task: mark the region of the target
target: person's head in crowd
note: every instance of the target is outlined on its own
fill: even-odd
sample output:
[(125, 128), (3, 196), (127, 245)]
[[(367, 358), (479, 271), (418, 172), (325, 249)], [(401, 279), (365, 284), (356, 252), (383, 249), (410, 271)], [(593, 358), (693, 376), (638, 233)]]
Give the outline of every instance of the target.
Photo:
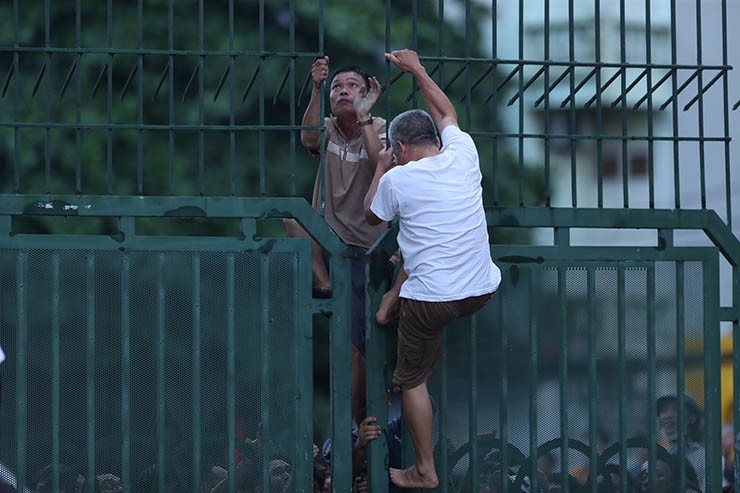
[[(674, 441), (678, 439), (679, 427), (679, 403), (678, 396), (674, 393), (670, 393), (662, 396), (657, 400), (656, 407), (658, 430), (669, 440)], [(687, 439), (692, 442), (702, 442), (702, 433), (703, 415), (701, 410), (692, 396), (687, 393), (684, 396), (684, 425), (685, 423), (684, 433)]]
[(285, 493), (293, 490), (293, 469), (291, 464), (282, 458), (274, 458), (269, 462), (270, 478), (270, 492)]
[[(47, 465), (36, 473), (33, 481), (35, 485), (35, 492), (53, 492), (53, 478), (54, 470), (52, 465)], [(60, 464), (58, 469), (59, 473), (59, 489), (65, 491), (74, 491), (76, 480), (77, 479), (70, 468), (63, 464)]]
[[(679, 493), (679, 462), (677, 456), (666, 454), (658, 457), (655, 463), (655, 493)], [(698, 493), (701, 491), (698, 485), (697, 476), (689, 461), (684, 461), (685, 473), (685, 493)], [(649, 491), (649, 463), (645, 462), (641, 467), (639, 478), (641, 488), (640, 491), (647, 493)]]

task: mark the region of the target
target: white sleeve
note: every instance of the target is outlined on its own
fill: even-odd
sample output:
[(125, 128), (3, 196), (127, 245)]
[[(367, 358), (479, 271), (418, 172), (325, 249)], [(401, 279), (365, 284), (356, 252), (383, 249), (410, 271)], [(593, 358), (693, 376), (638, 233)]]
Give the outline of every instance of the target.
[(371, 204), (370, 209), (377, 217), (387, 222), (392, 220), (398, 212), (398, 202), (395, 195), (389, 175), (387, 173), (381, 177), (376, 194)]

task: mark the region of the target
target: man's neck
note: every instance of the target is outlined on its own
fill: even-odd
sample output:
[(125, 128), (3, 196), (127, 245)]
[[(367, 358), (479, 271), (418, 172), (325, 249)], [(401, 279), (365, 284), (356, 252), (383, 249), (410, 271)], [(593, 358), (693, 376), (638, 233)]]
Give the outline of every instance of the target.
[(419, 161), (425, 158), (431, 157), (440, 154), (440, 151), (434, 146), (409, 146), (409, 161)]
[(341, 116), (336, 116), (337, 126), (342, 134), (346, 139), (352, 138), (359, 130), (355, 116), (343, 115)]

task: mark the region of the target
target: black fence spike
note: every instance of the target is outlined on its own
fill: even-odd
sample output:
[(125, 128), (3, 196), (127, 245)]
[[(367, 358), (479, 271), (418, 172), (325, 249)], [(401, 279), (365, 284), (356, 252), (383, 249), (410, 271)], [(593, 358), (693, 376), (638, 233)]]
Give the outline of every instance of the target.
[(95, 99), (96, 95), (96, 94), (101, 83), (104, 75), (109, 63), (110, 63), (110, 60), (107, 60), (106, 62), (101, 69), (101, 70), (95, 84), (94, 85), (91, 95), (91, 99)]
[(133, 78), (137, 72), (139, 65), (138, 61), (134, 63), (134, 64), (127, 78), (121, 91), (120, 101), (123, 101), (127, 92), (129, 86)]
[(682, 110), (687, 111), (695, 102), (699, 100), (699, 98), (721, 78), (726, 72), (722, 69), (698, 94), (688, 102)]
[(694, 71), (691, 76), (688, 77), (687, 80), (682, 83), (674, 94), (673, 94), (660, 106), (659, 110), (663, 111), (672, 101), (677, 100), (679, 94), (697, 77), (700, 69)]
[(504, 79), (497, 87), (496, 91), (492, 92), (484, 101), (484, 104), (487, 104), (497, 92), (501, 90), (514, 76), (522, 68), (522, 64), (518, 64)]
[(305, 79), (297, 99), (297, 103), (300, 107), (304, 95), (309, 86), (309, 84), (311, 81), (311, 72), (309, 71)]
[(566, 67), (562, 73), (555, 79), (543, 93), (535, 102), (534, 107), (538, 107), (544, 100), (557, 86), (569, 74), (571, 69), (570, 67)]
[(244, 103), (257, 77), (260, 72), (261, 68), (261, 64), (258, 64), (247, 85), (241, 99), (241, 103)]
[(152, 98), (154, 100), (156, 100), (166, 77), (168, 73), (168, 70), (170, 66), (171, 61), (168, 61), (164, 68), (162, 73), (153, 93)]
[(78, 63), (78, 59), (75, 59), (72, 64), (66, 76), (59, 93), (59, 99), (61, 99), (65, 93), (67, 89), (72, 77), (76, 70)]
[(15, 69), (15, 59), (11, 64), (7, 73), (5, 81), (3, 85), (2, 93), (2, 97), (4, 98), (6, 94)]
[(647, 91), (643, 97), (638, 100), (633, 107), (634, 110), (636, 110), (646, 101), (650, 94), (654, 93), (671, 75), (673, 72), (673, 70), (670, 70), (651, 88)]
[(596, 100), (598, 95), (603, 93), (619, 76), (623, 74), (624, 68), (620, 67), (607, 81), (607, 82), (603, 84), (600, 91), (596, 93), (585, 103), (584, 108), (589, 108)]
[(517, 91), (517, 93), (508, 101), (507, 105), (509, 106), (513, 105), (516, 100), (531, 86), (533, 82), (539, 78), (545, 71), (545, 66), (542, 66), (522, 87), (521, 91)]
[(286, 68), (286, 70), (282, 78), (279, 86), (277, 90), (273, 99), (273, 105), (277, 104), (277, 102), (281, 93), (285, 86), (291, 70), (291, 67), (289, 63)]
[[(484, 72), (475, 82), (475, 83), (471, 85), (470, 92), (476, 89), (479, 84), (492, 72), (494, 66), (493, 62)], [(467, 98), (467, 93), (458, 98), (460, 103), (464, 102)]]
[(201, 62), (200, 62), (196, 64), (194, 69), (188, 82), (183, 92), (181, 99), (181, 101), (185, 101), (186, 96), (196, 76), (199, 72), (200, 70)]
[(598, 69), (594, 67), (591, 72), (576, 85), (572, 94), (569, 94), (561, 103), (560, 107), (563, 108), (568, 104), (572, 97), (574, 97), (578, 92), (596, 73)]
[(37, 76), (32, 92), (31, 97), (34, 98), (40, 85), (42, 79), (43, 79), (47, 66), (47, 61), (49, 60), (44, 60)]
[(227, 64), (218, 84), (213, 97), (213, 102), (215, 102), (219, 96), (225, 82), (230, 73), (231, 69), (231, 64)]
[(613, 101), (610, 105), (613, 109), (622, 101), (626, 101), (626, 97), (629, 92), (647, 75), (649, 69), (647, 68), (642, 71), (640, 75), (633, 80), (626, 88), (624, 92)]

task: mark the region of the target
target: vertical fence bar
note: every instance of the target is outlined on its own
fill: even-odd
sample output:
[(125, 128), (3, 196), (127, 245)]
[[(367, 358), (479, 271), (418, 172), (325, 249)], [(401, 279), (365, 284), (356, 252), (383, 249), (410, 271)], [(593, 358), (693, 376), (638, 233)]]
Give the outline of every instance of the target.
[(144, 133), (143, 129), (144, 121), (144, 58), (143, 51), (144, 47), (143, 38), (143, 0), (138, 0), (137, 5), (137, 47), (139, 52), (137, 58), (138, 69), (137, 70), (137, 122), (138, 126), (137, 131), (137, 191), (138, 195), (143, 195), (144, 191), (144, 161), (143, 157), (144, 153)]
[(49, 0), (44, 0), (44, 41), (46, 50), (44, 60), (44, 68), (45, 72), (49, 72), (46, 76), (44, 87), (44, 113), (47, 124), (44, 134), (44, 150), (45, 172), (45, 190), (48, 194), (51, 190), (51, 153), (50, 126), (47, 125), (51, 122), (51, 110), (50, 106), (51, 88), (51, 54), (49, 50), (50, 46), (50, 9)]
[[(651, 39), (652, 21), (651, 2), (646, 0), (645, 5), (645, 30), (646, 52), (646, 63), (647, 67), (646, 82), (647, 90), (646, 94), (647, 98), (647, 123), (648, 167), (649, 209), (655, 208), (655, 189), (654, 136), (653, 92), (652, 81), (652, 52)], [(623, 95), (623, 105), (627, 106), (626, 95)]]
[[(498, 161), (498, 141), (499, 137), (498, 126), (498, 65), (496, 61), (498, 57), (497, 26), (497, 2), (492, 2), (491, 6), (492, 12), (491, 22), (492, 26), (491, 45), (492, 45), (491, 76), (491, 95), (490, 114), (491, 128), (494, 133), (491, 141), (492, 157), (493, 157), (491, 166), (492, 182), (496, 184), (492, 189), (491, 204), (495, 206), (499, 204), (499, 193), (500, 187), (498, 184), (499, 168)], [(549, 0), (546, 3), (546, 9), (549, 2)], [(440, 61), (440, 73), (442, 68)]]
[(107, 85), (107, 97), (106, 95), (107, 109), (106, 154), (106, 186), (108, 195), (113, 193), (113, 172), (112, 165), (113, 143), (113, 51), (112, 53), (113, 46), (112, 37), (113, 13), (112, 0), (107, 0), (107, 34), (108, 62), (106, 67)]
[[(76, 161), (75, 178), (75, 192), (79, 195), (82, 191), (81, 187), (82, 173), (82, 140), (83, 136), (82, 131), (82, 119), (81, 115), (82, 99), (82, 70), (78, 68), (75, 79), (76, 83), (75, 99), (76, 103), (75, 118)], [(76, 59), (77, 67), (81, 67), (82, 50), (81, 43), (81, 33), (82, 13), (81, 0), (76, 0), (75, 15), (75, 32), (76, 46), (78, 50)]]
[[(628, 390), (627, 383), (626, 346), (627, 348), (626, 325), (625, 272), (623, 267), (619, 266), (617, 270), (617, 327), (618, 349), (618, 376), (619, 380), (618, 415), (619, 464), (620, 477), (626, 478), (628, 473), (627, 466), (627, 449), (626, 445), (627, 435), (627, 417), (626, 413), (627, 395)], [(627, 488), (627, 483), (623, 481), (620, 486), (620, 491), (614, 493), (628, 493)]]
[(121, 392), (122, 442), (122, 475), (121, 475), (123, 491), (127, 493), (131, 491), (131, 455), (132, 451), (131, 434), (131, 323), (130, 315), (131, 311), (131, 294), (130, 274), (131, 266), (129, 254), (124, 252), (121, 261), (121, 361), (122, 366), (121, 377)]
[(620, 107), (621, 125), (621, 133), (622, 154), (621, 158), (622, 172), (622, 183), (623, 207), (628, 208), (630, 203), (629, 190), (629, 154), (628, 139), (627, 104), (626, 104), (628, 68), (626, 56), (627, 52), (626, 47), (626, 23), (625, 0), (620, 0), (620, 68), (621, 72), (620, 83), (620, 95), (622, 95), (622, 103)]
[(289, 92), (290, 122), (289, 157), (290, 155), (290, 183), (289, 194), (294, 197), (297, 193), (296, 180), (296, 141), (299, 136), (295, 129), (296, 123), (296, 42), (295, 35), (296, 25), (295, 0), (291, 0), (289, 5), (290, 19), (290, 24), (289, 45), (291, 53), (291, 57), (289, 62), (290, 80), (289, 84), (290, 88)]
[[(439, 465), (437, 469), (439, 476), (439, 485), (441, 493), (447, 493), (449, 486), (449, 456), (447, 452), (447, 445), (449, 438), (449, 404), (448, 400), (449, 386), (449, 366), (447, 358), (443, 358), (439, 363), (440, 386), (439, 395), (439, 400), (437, 412), (437, 417), (439, 425), (438, 444), (439, 442)], [(443, 337), (446, 348), (448, 338), (448, 333), (446, 330)]]
[[(562, 266), (558, 266), (557, 270), (558, 278), (558, 295), (560, 311), (559, 316), (560, 340), (560, 362), (559, 366), (560, 408), (561, 462), (561, 477), (567, 478), (569, 473), (569, 431), (568, 408), (568, 332), (569, 326), (568, 322), (567, 295), (567, 269)], [(567, 481), (563, 483), (565, 493), (569, 493), (569, 486)]]
[[(697, 83), (698, 107), (698, 129), (699, 165), (701, 204), (702, 209), (706, 209), (706, 184), (705, 161), (705, 142), (704, 119), (703, 75), (701, 68), (703, 63), (702, 44), (702, 15), (701, 0), (696, 0), (696, 47), (697, 65), (698, 71), (696, 79)], [(674, 103), (677, 104), (677, 97)]]
[(525, 141), (524, 132), (524, 79), (525, 73), (524, 56), (524, 40), (525, 36), (524, 23), (524, 0), (519, 0), (518, 39), (518, 56), (519, 62), (518, 69), (518, 92), (519, 96), (518, 101), (518, 163), (518, 204), (520, 207), (524, 206), (524, 145)]
[[(656, 374), (657, 370), (656, 353), (655, 300), (655, 270), (653, 265), (647, 267), (646, 274), (646, 301), (647, 347), (647, 383), (648, 411), (647, 415), (648, 425), (648, 481), (649, 491), (655, 491), (656, 483), (657, 434), (656, 425), (657, 408), (656, 403)], [(684, 440), (681, 435), (678, 440)]]
[[(262, 300), (262, 306), (260, 322), (260, 356), (261, 360), (260, 389), (262, 437), (270, 437), (271, 424), (270, 419), (269, 379), (272, 362), (269, 340), (270, 327), (269, 314), (269, 257), (265, 255), (260, 255), (260, 300)], [(263, 459), (262, 476), (262, 491), (269, 491), (270, 480), (269, 469), (269, 464), (265, 464)], [(268, 439), (264, 439), (261, 452), (263, 458), (269, 457)], [(229, 461), (229, 477), (233, 477), (233, 454)], [(230, 482), (230, 491), (234, 491), (234, 485)], [(337, 457), (333, 452), (332, 457)], [(333, 437), (333, 446), (335, 442)]]
[(508, 410), (507, 406), (508, 398), (508, 384), (509, 380), (508, 367), (508, 329), (503, 322), (507, 319), (506, 306), (503, 302), (502, 298), (498, 296), (497, 300), (499, 304), (499, 327), (501, 327), (500, 344), (500, 355), (499, 359), (501, 380), (501, 385), (499, 391), (499, 426), (501, 430), (500, 438), (502, 446), (501, 449), (501, 461), (500, 480), (503, 487), (501, 492), (508, 493), (509, 489), (509, 484), (507, 472), (510, 458), (508, 449), (509, 437)]
[(721, 435), (721, 381), (720, 323), (718, 310), (713, 307), (719, 306), (719, 255), (715, 253), (708, 256), (703, 263), (703, 297), (704, 347), (705, 353), (709, 357), (704, 359), (705, 440), (706, 460), (705, 486), (701, 490), (707, 492), (722, 491), (722, 451), (720, 439)]
[[(351, 438), (348, 432), (351, 428), (351, 361), (350, 348), (351, 342), (347, 328), (351, 322), (351, 300), (347, 297), (340, 297), (334, 304), (335, 309), (330, 320), (330, 364), (332, 456), (332, 485), (335, 491), (350, 491), (352, 481), (351, 474)], [(333, 286), (338, 292), (349, 291), (351, 284), (351, 258), (340, 256), (332, 259), (330, 267)]]
[[(235, 335), (235, 254), (231, 253), (227, 256), (226, 273), (226, 333), (227, 357), (226, 392), (228, 451), (229, 491), (235, 491), (236, 487), (234, 470), (236, 466), (236, 444), (235, 440), (236, 430), (236, 358)], [(269, 462), (265, 444), (269, 444), (270, 431), (269, 422), (263, 422), (263, 463), (267, 463), (269, 471)], [(261, 333), (269, 334), (269, 328), (264, 325)], [(263, 298), (263, 305), (269, 308), (268, 298)], [(264, 293), (266, 293), (267, 281), (262, 287)], [(268, 490), (263, 488), (263, 492)]]
[(174, 128), (175, 122), (175, 114), (174, 105), (175, 97), (174, 72), (175, 68), (174, 41), (174, 0), (168, 0), (168, 48), (169, 50), (168, 63), (168, 118), (169, 127), (168, 132), (168, 177), (169, 195), (175, 195), (175, 187), (174, 178), (175, 172), (174, 168), (175, 162), (175, 132)]
[[(685, 356), (686, 352), (685, 341), (685, 310), (684, 285), (685, 263), (679, 260), (676, 264), (676, 345), (677, 366), (676, 368), (677, 390), (677, 396), (681, 399), (685, 391), (685, 383), (684, 376), (686, 371)], [(679, 489), (685, 491), (685, 487), (686, 472), (685, 461), (680, 461), (679, 468)], [(679, 418), (678, 429), (682, 430), (685, 429), (685, 406), (679, 406)], [(681, 436), (678, 442), (677, 457), (685, 457), (685, 442)]]
[(471, 481), (471, 489), (478, 483), (479, 471), (478, 414), (478, 388), (477, 369), (478, 363), (477, 350), (478, 346), (477, 323), (477, 319), (476, 315), (472, 315), (469, 319), (470, 331), (470, 354), (468, 370), (470, 380), (468, 390), (469, 401), (468, 414), (468, 433), (470, 444), (469, 463)]
[(599, 448), (598, 419), (598, 379), (597, 370), (596, 323), (597, 309), (595, 273), (593, 266), (587, 266), (587, 308), (588, 312), (587, 319), (588, 371), (588, 409), (589, 439), (589, 464), (588, 487), (592, 493), (596, 493), (598, 485), (597, 481)]
[[(326, 139), (324, 120), (326, 101), (326, 83), (322, 83), (319, 87), (320, 93), (320, 124), (321, 128), (320, 132), (319, 164), (319, 168), (321, 176), (320, 187), (319, 214), (323, 219), (325, 212), (326, 174), (325, 165)], [(325, 56), (324, 49), (324, 0), (319, 0), (319, 56)], [(390, 44), (390, 26), (389, 22), (390, 4), (390, 0), (387, 0), (386, 19), (386, 45)], [(390, 92), (386, 99), (388, 102), (388, 108), (390, 108)], [(387, 73), (388, 73), (390, 62), (386, 61)], [(388, 47), (385, 51), (390, 51)], [(390, 87), (386, 85), (390, 91)], [(389, 110), (386, 114), (390, 114)]]
[[(88, 478), (95, 478), (96, 464), (96, 417), (95, 413), (96, 403), (95, 375), (96, 343), (96, 332), (95, 323), (96, 313), (95, 306), (96, 302), (95, 283), (94, 275), (96, 262), (95, 255), (89, 252), (86, 258), (86, 325), (87, 329), (86, 346), (86, 391), (87, 435), (87, 454)], [(96, 491), (95, 485), (92, 491)]]
[(156, 335), (157, 339), (156, 356), (156, 423), (157, 458), (156, 462), (158, 491), (165, 491), (166, 477), (166, 419), (165, 396), (166, 388), (165, 384), (166, 330), (165, 304), (166, 292), (164, 280), (166, 261), (166, 254), (160, 253), (158, 257), (156, 284)]
[(601, 0), (594, 0), (594, 26), (595, 38), (594, 42), (595, 60), (595, 76), (596, 112), (596, 153), (597, 175), (597, 207), (602, 208), (604, 204), (603, 161), (603, 141), (602, 136), (603, 124), (602, 120), (603, 116), (602, 111), (601, 84), (601, 9), (600, 11)]
[[(292, 296), (292, 305), (296, 313), (293, 343), (293, 357), (295, 362), (293, 375), (296, 387), (294, 394), (294, 423), (297, 439), (295, 445), (294, 454), (296, 458), (295, 471), (296, 485), (310, 484), (313, 476), (312, 449), (313, 427), (313, 360), (311, 348), (311, 341), (313, 328), (311, 322), (312, 318), (307, 312), (304, 302), (305, 292), (301, 287), (310, 285), (311, 280), (310, 267), (312, 256), (310, 242), (301, 242), (306, 244), (306, 248), (299, 248), (291, 257), (294, 281)], [(291, 97), (291, 105), (296, 105)]]
[[(724, 135), (725, 178), (726, 220), (728, 229), (732, 231), (733, 220), (732, 207), (732, 178), (731, 174), (730, 143), (729, 105), (730, 105), (728, 82), (728, 73), (724, 72), (722, 79), (723, 86), (722, 90)], [(728, 35), (727, 26), (728, 22), (727, 13), (727, 4), (726, 0), (721, 0), (722, 43), (722, 63), (725, 68), (728, 64)]]
[[(549, 94), (546, 93), (543, 101), (544, 139), (544, 166), (545, 206), (549, 208), (552, 204), (551, 185), (551, 168), (550, 170), (551, 146), (552, 142), (550, 136), (551, 123), (550, 102)], [(550, 71), (551, 67), (550, 40), (550, 0), (544, 0), (544, 61), (545, 65), (543, 85), (546, 91), (550, 86)]]
[(201, 253), (193, 253), (191, 269), (192, 283), (192, 351), (192, 419), (193, 453), (192, 463), (193, 485), (201, 485), (201, 473), (200, 469), (202, 444), (201, 439), (201, 422), (202, 418), (201, 393), (202, 356), (201, 347)]
[(677, 210), (681, 208), (680, 176), (679, 143), (679, 131), (678, 118), (679, 110), (677, 102), (678, 90), (677, 48), (677, 32), (678, 28), (676, 16), (676, 2), (671, 2), (670, 7), (671, 65), (671, 81), (673, 100), (672, 114), (673, 154), (674, 190), (674, 206)]
[(203, 128), (204, 124), (204, 101), (205, 97), (204, 92), (204, 76), (206, 56), (204, 52), (205, 48), (204, 19), (204, 7), (203, 0), (198, 0), (198, 30), (200, 54), (198, 61), (198, 122), (199, 120), (197, 143), (198, 177), (198, 189), (201, 196), (205, 195), (205, 153), (204, 132)]
[(16, 337), (16, 388), (15, 392), (16, 426), (16, 455), (17, 489), (21, 492), (27, 483), (26, 477), (28, 446), (28, 385), (28, 317), (29, 313), (28, 282), (28, 254), (20, 251), (17, 257), (16, 274), (17, 284), (16, 288), (18, 325)]
[[(19, 52), (20, 45), (19, 20), (19, 9), (18, 0), (13, 0), (13, 19), (14, 39), (13, 64), (11, 68), (16, 74), (13, 83), (13, 99), (12, 110), (14, 123), (19, 121), (20, 76), (20, 65)], [(20, 147), (19, 136), (19, 127), (17, 123), (13, 126), (13, 189), (15, 193), (20, 193), (20, 172), (21, 166), (19, 154)]]
[(229, 170), (230, 196), (238, 195), (236, 181), (236, 156), (235, 105), (235, 83), (236, 79), (235, 72), (235, 45), (234, 41), (235, 37), (235, 25), (234, 0), (229, 0), (228, 5), (229, 31), (229, 49), (230, 53), (229, 62)]
[[(265, 18), (265, 5), (264, 0), (259, 0), (259, 49), (260, 53), (259, 64), (259, 129), (258, 133), (260, 166), (259, 164), (259, 192), (261, 196), (266, 195), (265, 142), (265, 77)], [(323, 118), (323, 111), (321, 114)]]
[(574, 4), (574, 0), (568, 0), (568, 16), (569, 38), (569, 101), (569, 136), (571, 184), (571, 206), (576, 207), (578, 202), (577, 179), (577, 141), (576, 137), (577, 131), (575, 89), (575, 79), (576, 75), (575, 66), (575, 39)]
[(537, 464), (538, 460), (538, 414), (539, 410), (538, 391), (538, 360), (539, 356), (538, 349), (538, 326), (537, 313), (534, 302), (536, 298), (536, 284), (537, 279), (535, 267), (531, 266), (528, 268), (529, 274), (528, 278), (529, 320), (529, 336), (530, 344), (529, 367), (529, 386), (530, 390), (529, 417), (529, 448), (530, 491), (534, 492), (539, 491), (538, 484)]
[(60, 433), (61, 429), (60, 422), (60, 386), (61, 382), (60, 373), (60, 314), (60, 262), (59, 253), (55, 251), (52, 255), (51, 290), (51, 343), (52, 359), (51, 394), (51, 430), (52, 448), (51, 452), (52, 476), (52, 491), (60, 491)]

